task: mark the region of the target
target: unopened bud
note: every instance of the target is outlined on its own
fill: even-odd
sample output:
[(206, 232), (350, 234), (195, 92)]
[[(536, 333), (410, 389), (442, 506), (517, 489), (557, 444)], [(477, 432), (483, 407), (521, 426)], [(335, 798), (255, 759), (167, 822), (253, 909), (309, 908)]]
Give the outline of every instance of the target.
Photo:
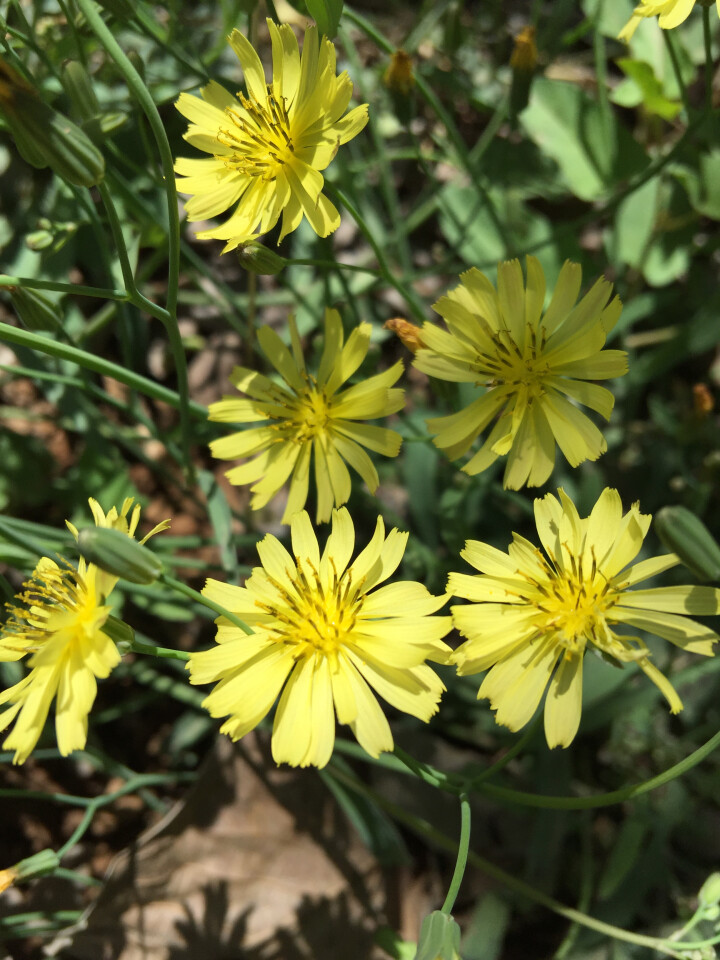
[(88, 561), (108, 573), (133, 583), (152, 584), (162, 572), (163, 566), (159, 558), (147, 547), (139, 543), (125, 533), (111, 528), (89, 527), (79, 531), (77, 540), (79, 553)]
[(711, 906), (720, 902), (720, 873), (714, 872), (705, 881), (699, 892), (698, 898), (700, 903), (706, 906)]
[(76, 116), (81, 122), (94, 120), (102, 112), (89, 76), (84, 66), (79, 61), (67, 60), (62, 64), (61, 75), (61, 82), (70, 100)]
[(269, 249), (255, 240), (251, 240), (237, 248), (240, 265), (249, 272), (261, 275), (278, 275), (288, 263), (287, 259)]
[(535, 40), (536, 30), (534, 26), (525, 26), (514, 38), (514, 45), (510, 60), (510, 66), (513, 71), (533, 72), (537, 66), (538, 54), (537, 48)]
[(0, 58), (0, 109), (20, 153), (29, 164), (40, 169), (48, 167), (71, 184), (89, 187), (97, 184), (103, 179), (105, 170), (104, 158), (88, 137), (76, 124), (41, 100), (32, 87), (11, 67)]
[(515, 123), (519, 114), (528, 106), (532, 79), (537, 66), (538, 54), (535, 38), (535, 27), (527, 26), (515, 36), (513, 49), (510, 59), (510, 65), (512, 72), (512, 77), (509, 104), (510, 120)]
[(393, 92), (406, 96), (410, 93), (415, 83), (412, 58), (403, 49), (398, 49), (392, 55), (388, 66), (383, 74), (383, 82)]
[(56, 306), (47, 296), (43, 295), (40, 291), (24, 287), (17, 286), (10, 288), (10, 296), (17, 315), (24, 326), (31, 331), (56, 331), (60, 325), (58, 317), (58, 310)]
[(385, 322), (384, 328), (392, 331), (412, 353), (425, 346), (420, 336), (421, 328), (402, 318), (391, 318)]
[(694, 411), (699, 418), (703, 419), (709, 415), (713, 410), (715, 405), (713, 396), (709, 389), (705, 383), (698, 383), (693, 385), (693, 399)]
[(720, 546), (702, 521), (688, 509), (682, 506), (669, 506), (661, 509), (654, 518), (655, 529), (662, 543), (677, 555), (682, 563), (687, 567), (702, 581), (713, 581), (720, 580)]
[(15, 880), (18, 882), (31, 879), (51, 873), (60, 866), (60, 861), (58, 855), (53, 851), (49, 849), (45, 849), (17, 863), (11, 870), (15, 872)]

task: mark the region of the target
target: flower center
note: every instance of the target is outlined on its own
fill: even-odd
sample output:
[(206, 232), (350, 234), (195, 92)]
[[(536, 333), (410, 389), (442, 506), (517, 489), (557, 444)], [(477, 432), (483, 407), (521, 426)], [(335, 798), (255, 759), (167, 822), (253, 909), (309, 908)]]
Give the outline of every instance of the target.
[(224, 110), (231, 124), (229, 128), (221, 128), (217, 135), (218, 141), (233, 151), (232, 156), (222, 156), (217, 158), (246, 176), (272, 180), (278, 176), (284, 165), (293, 161), (294, 147), (290, 129), (290, 122), (284, 101), (277, 99), (268, 86), (266, 103), (262, 103), (238, 93), (241, 108), (229, 107)]
[(352, 589), (352, 576), (349, 570), (339, 580), (333, 570), (332, 588), (324, 588), (317, 570), (309, 561), (299, 562), (295, 573), (288, 572), (292, 580), (292, 590), (276, 581), (272, 581), (280, 595), (275, 603), (256, 601), (256, 605), (274, 618), (276, 622), (267, 626), (277, 642), (294, 645), (296, 658), (317, 652), (334, 660), (354, 627), (359, 609), (362, 604), (362, 597), (356, 599), (356, 591)]
[(59, 566), (50, 561), (40, 563), (13, 602), (5, 604), (9, 617), (0, 631), (0, 647), (27, 653), (38, 651), (47, 640), (62, 631), (68, 633), (68, 639), (90, 634), (101, 627), (110, 613), (110, 608), (98, 605), (94, 587), (90, 590), (88, 584), (76, 569), (69, 565)]
[(277, 422), (273, 426), (281, 435), (282, 439), (303, 443), (327, 432), (331, 425), (332, 419), (330, 406), (324, 392), (317, 389), (313, 379), (304, 374), (309, 383), (301, 392), (291, 394), (281, 389), (276, 389), (271, 392), (272, 399), (279, 409), (269, 411), (269, 417)]
[(493, 331), (485, 330), (491, 337), (493, 346), (486, 352), (477, 354), (475, 360), (479, 370), (490, 378), (488, 386), (510, 385), (518, 387), (525, 386), (530, 392), (531, 399), (543, 395), (543, 380), (550, 372), (547, 362), (543, 360), (542, 354), (546, 341), (546, 332), (543, 326), (538, 331), (529, 324), (526, 329), (525, 342), (522, 350), (508, 330)]
[(538, 626), (542, 633), (554, 635), (558, 642), (565, 647), (569, 653), (581, 653), (589, 640), (601, 648), (612, 644), (612, 636), (606, 623), (605, 614), (616, 601), (616, 592), (602, 576), (597, 574), (595, 562), (590, 577), (583, 570), (582, 559), (577, 560), (570, 554), (571, 571), (557, 571), (548, 569), (548, 579), (541, 584), (535, 584), (542, 595), (542, 601), (535, 603), (541, 615)]

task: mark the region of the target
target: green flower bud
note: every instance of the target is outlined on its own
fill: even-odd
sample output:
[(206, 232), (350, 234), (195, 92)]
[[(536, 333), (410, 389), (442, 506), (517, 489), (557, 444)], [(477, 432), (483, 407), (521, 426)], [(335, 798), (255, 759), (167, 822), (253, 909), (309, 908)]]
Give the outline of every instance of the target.
[(720, 872), (713, 872), (706, 880), (700, 890), (698, 897), (701, 904), (708, 906), (716, 905), (720, 900)]
[(39, 291), (24, 287), (9, 287), (11, 299), (17, 315), (24, 326), (31, 331), (56, 331), (60, 325), (57, 306), (46, 296)]
[(95, 94), (90, 78), (84, 66), (79, 61), (67, 60), (62, 64), (61, 75), (61, 82), (71, 102), (77, 118), (81, 121), (91, 121), (98, 117), (101, 111), (100, 105)]
[(122, 532), (111, 528), (89, 527), (79, 531), (77, 540), (79, 552), (85, 559), (111, 574), (133, 583), (152, 584), (162, 572), (163, 566), (159, 558), (148, 548)]
[(20, 153), (29, 164), (40, 169), (48, 167), (71, 184), (90, 187), (103, 180), (105, 169), (104, 158), (84, 132), (68, 118), (51, 107), (39, 98), (33, 88), (8, 64), (0, 59), (0, 109)]
[(27, 880), (53, 872), (56, 868), (60, 866), (60, 861), (56, 853), (49, 849), (45, 849), (17, 863), (12, 869), (15, 875), (15, 881)]
[(278, 275), (287, 264), (287, 260), (256, 241), (250, 241), (238, 247), (238, 255), (241, 266), (249, 272), (261, 275)]
[(663, 507), (655, 516), (655, 529), (663, 544), (678, 555), (682, 563), (690, 569), (701, 582), (720, 580), (720, 546), (702, 521), (689, 510), (682, 506)]

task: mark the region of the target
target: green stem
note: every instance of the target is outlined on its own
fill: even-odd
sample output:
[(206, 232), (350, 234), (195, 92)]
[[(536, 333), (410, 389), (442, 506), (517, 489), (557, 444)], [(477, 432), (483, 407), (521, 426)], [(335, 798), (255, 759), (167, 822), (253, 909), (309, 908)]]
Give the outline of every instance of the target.
[[(468, 862), (477, 869), (517, 893), (574, 923), (581, 925), (609, 937), (652, 949), (681, 960), (683, 955), (672, 949), (665, 940), (630, 932), (599, 920), (573, 908), (569, 907), (539, 891), (471, 851), (468, 852)], [(386, 799), (380, 794), (337, 766), (333, 766), (333, 776), (354, 790), (364, 795), (402, 824), (422, 838), (451, 853), (456, 851), (457, 845), (455, 841), (423, 819), (412, 814), (405, 808)]]
[(705, 112), (708, 116), (711, 113), (713, 104), (713, 78), (714, 66), (712, 50), (712, 33), (709, 6), (704, 5), (702, 8), (705, 57), (705, 66), (704, 70), (705, 82)]
[(168, 234), (168, 277), (167, 308), (169, 313), (174, 316), (176, 310), (179, 275), (179, 217), (172, 154), (165, 130), (156, 106), (146, 86), (104, 22), (92, 0), (76, 0), (88, 23), (107, 52), (116, 63), (130, 90), (135, 97), (146, 115), (157, 144), (160, 156), (167, 201), (169, 229)]
[(471, 808), (467, 794), (463, 793), (460, 797), (461, 815), (461, 828), (456, 863), (446, 899), (440, 911), (447, 915), (451, 915), (464, 875), (468, 859), (471, 825)]
[[(35, 333), (0, 322), (0, 340), (35, 350), (41, 353), (74, 363), (81, 367), (112, 378), (145, 395), (165, 403), (181, 411), (184, 400), (175, 392), (143, 376), (105, 359), (67, 344), (59, 343)], [(187, 406), (191, 414), (200, 419), (207, 419), (208, 413), (207, 408), (190, 400)]]
[(671, 62), (676, 80), (681, 96), (687, 118), (689, 119), (690, 115), (690, 106), (687, 89), (682, 74), (679, 61), (675, 47), (675, 41), (671, 30), (663, 29), (662, 32), (665, 43)]
[(125, 301), (129, 299), (127, 291), (87, 286), (77, 284), (31, 278), (0, 275), (0, 287), (24, 287), (29, 289), (48, 290), (66, 294), (99, 298), (108, 300)]
[(192, 482), (192, 465), (190, 455), (190, 436), (189, 391), (185, 353), (176, 319), (169, 309), (165, 309), (146, 298), (139, 290), (130, 264), (121, 224), (111, 195), (105, 182), (101, 182), (98, 187), (105, 206), (120, 262), (124, 282), (128, 291), (130, 301), (140, 309), (144, 310), (157, 319), (163, 324), (169, 339), (174, 361), (178, 383), (178, 391), (181, 401), (179, 408), (180, 416), (181, 443), (184, 463), (189, 476), (189, 482)]
[(376, 240), (369, 226), (359, 211), (352, 203), (343, 191), (334, 186), (328, 185), (328, 192), (332, 192), (347, 210), (350, 215), (354, 220), (373, 250), (379, 265), (379, 271), (383, 279), (401, 294), (408, 306), (415, 319), (422, 323), (426, 318), (425, 308), (413, 290), (405, 285), (395, 277), (381, 247)]
[(188, 586), (182, 582), (171, 577), (167, 573), (162, 573), (158, 579), (162, 583), (179, 593), (212, 610), (224, 617), (247, 634), (252, 634), (253, 630), (243, 621), (224, 607), (216, 603), (201, 593)]
[(167, 659), (186, 661), (190, 658), (190, 654), (186, 652), (178, 650), (156, 646), (150, 643), (147, 643), (134, 637), (131, 647), (131, 652)]
[(539, 808), (573, 810), (587, 810), (612, 805), (633, 799), (658, 788), (678, 778), (701, 762), (720, 745), (720, 731), (704, 744), (688, 756), (662, 773), (643, 782), (603, 794), (597, 794), (586, 797), (564, 797), (529, 793), (489, 784), (482, 784), (479, 788), (480, 792), (501, 801)]
[(393, 751), (394, 756), (409, 770), (416, 776), (424, 782), (448, 792), (460, 794), (462, 789), (458, 784), (453, 782), (454, 778), (445, 774), (433, 767), (417, 760), (395, 744)]

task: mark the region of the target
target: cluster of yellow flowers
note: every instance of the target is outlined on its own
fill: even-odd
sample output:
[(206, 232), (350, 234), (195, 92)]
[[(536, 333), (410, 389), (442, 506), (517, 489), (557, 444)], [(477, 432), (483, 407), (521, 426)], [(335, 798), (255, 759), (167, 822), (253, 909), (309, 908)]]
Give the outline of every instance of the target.
[[(646, 642), (617, 628), (650, 632), (689, 652), (710, 656), (718, 634), (690, 617), (720, 613), (720, 589), (697, 586), (634, 588), (680, 562), (675, 553), (636, 562), (652, 519), (635, 504), (624, 514), (618, 491), (605, 489), (584, 519), (563, 490), (534, 500), (539, 546), (515, 534), (506, 551), (469, 539), (461, 556), (479, 573), (453, 572), (441, 597), (414, 581), (390, 581), (403, 558), (408, 536), (395, 528), (387, 534), (381, 516), (369, 543), (353, 558), (356, 531), (345, 504), (351, 493), (350, 466), (374, 493), (379, 475), (367, 451), (396, 457), (402, 441), (398, 432), (366, 422), (396, 413), (404, 406), (401, 363), (347, 386), (367, 357), (372, 329), (361, 323), (346, 340), (338, 311), (325, 311), (324, 347), (316, 373), (308, 372), (297, 326), (290, 320), (290, 349), (270, 327), (261, 327), (257, 339), (277, 377), (237, 366), (231, 379), (240, 396), (229, 396), (210, 406), (211, 421), (251, 425), (211, 443), (211, 453), (222, 460), (243, 460), (226, 473), (233, 484), (251, 484), (252, 508), (261, 509), (290, 481), (282, 522), (290, 524), (291, 553), (270, 533), (257, 545), (261, 563), (242, 587), (208, 579), (203, 594), (233, 616), (219, 616), (215, 647), (189, 655), (190, 683), (215, 685), (204, 703), (212, 716), (227, 718), (221, 730), (237, 740), (258, 725), (276, 704), (271, 748), (276, 762), (323, 767), (332, 755), (337, 717), (372, 757), (394, 748), (390, 727), (375, 694), (397, 709), (427, 722), (436, 711), (445, 686), (428, 662), (455, 666), (463, 676), (486, 672), (477, 696), (488, 699), (498, 722), (518, 731), (531, 719), (547, 690), (544, 712), (548, 745), (568, 747), (580, 724), (583, 656), (591, 650), (619, 664), (634, 662), (662, 691), (674, 713), (683, 708), (677, 692), (655, 665)], [(605, 452), (606, 440), (579, 404), (609, 419), (615, 401), (611, 392), (595, 382), (627, 373), (627, 354), (604, 346), (623, 309), (609, 282), (601, 277), (581, 299), (581, 267), (567, 261), (546, 307), (546, 282), (540, 262), (529, 255), (524, 273), (517, 259), (498, 265), (497, 286), (475, 268), (434, 305), (446, 326), (395, 324), (412, 351), (416, 368), (432, 377), (475, 385), (479, 395), (461, 411), (427, 422), (435, 443), (453, 461), (471, 454), (462, 471), (473, 476), (505, 457), (504, 487), (542, 486), (553, 472), (556, 445), (573, 468)], [(291, 27), (269, 23), (274, 69), (269, 84), (255, 50), (237, 30), (229, 39), (243, 69), (247, 91), (234, 97), (213, 81), (202, 89), (202, 99), (182, 94), (176, 106), (191, 122), (186, 139), (212, 158), (176, 161), (191, 220), (207, 219), (239, 204), (227, 223), (198, 235), (226, 240), (226, 251), (254, 240), (281, 221), (280, 240), (305, 218), (322, 237), (338, 227), (339, 213), (323, 193), (322, 173), (340, 146), (364, 128), (367, 106), (346, 112), (353, 87), (346, 73), (337, 76), (334, 46), (310, 27), (301, 53)], [(106, 678), (122, 656), (112, 636), (109, 596), (118, 579), (81, 559), (77, 567), (43, 557), (11, 607), (0, 637), (0, 661), (30, 659), (28, 676), (0, 695), (0, 730), (16, 722), (4, 745), (23, 763), (38, 741), (54, 698), (58, 746), (63, 755), (84, 746), (98, 678)], [(662, 28), (686, 18), (695, 0), (643, 0), (624, 32), (629, 36), (643, 17), (659, 15)], [(119, 511), (90, 502), (96, 525), (134, 536), (140, 511), (127, 499)], [(312, 462), (317, 494), (316, 523), (332, 522), (323, 551), (306, 510)], [(455, 651), (442, 640), (454, 627), (465, 640)], [(467, 601), (437, 615), (452, 596)], [(470, 450), (487, 427), (489, 432), (475, 453)], [(249, 635), (232, 621), (235, 617), (249, 625)]]

